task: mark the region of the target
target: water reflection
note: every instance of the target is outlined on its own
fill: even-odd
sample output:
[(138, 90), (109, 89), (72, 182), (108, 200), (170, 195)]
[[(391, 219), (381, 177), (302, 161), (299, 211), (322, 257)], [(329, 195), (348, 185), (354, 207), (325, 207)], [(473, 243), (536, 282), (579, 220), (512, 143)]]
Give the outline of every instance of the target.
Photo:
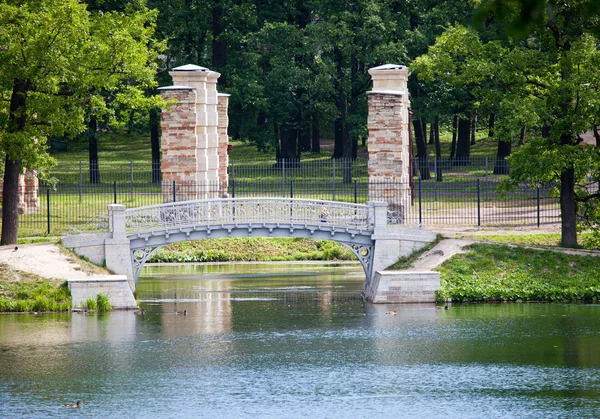
[(84, 409), (70, 414), (94, 417), (361, 417), (430, 417), (441, 413), (447, 417), (599, 417), (600, 413), (600, 305), (514, 304), (452, 306), (442, 311), (430, 305), (367, 305), (360, 298), (362, 275), (361, 266), (259, 265), (184, 266), (181, 277), (173, 267), (151, 267), (140, 281), (137, 295), (147, 315), (141, 316), (126, 311), (101, 314), (0, 315), (0, 417), (64, 417), (63, 403), (83, 399)]

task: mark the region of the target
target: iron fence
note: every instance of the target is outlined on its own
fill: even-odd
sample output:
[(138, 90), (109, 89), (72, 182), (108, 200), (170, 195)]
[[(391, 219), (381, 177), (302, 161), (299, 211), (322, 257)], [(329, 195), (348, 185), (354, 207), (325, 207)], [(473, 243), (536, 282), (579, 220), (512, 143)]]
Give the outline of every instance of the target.
[(298, 198), (338, 201), (363, 204), (370, 200), (385, 200), (398, 204), (400, 213), (392, 217), (393, 222), (426, 226), (447, 225), (498, 226), (516, 226), (520, 225), (539, 226), (560, 221), (559, 203), (551, 187), (530, 188), (525, 184), (508, 194), (497, 193), (500, 180), (494, 179), (467, 179), (451, 182), (439, 182), (416, 180), (409, 197), (404, 191), (407, 185), (391, 182), (374, 183), (355, 179), (347, 183), (334, 183), (312, 179), (290, 179), (284, 184), (254, 184), (231, 178), (226, 189), (217, 183), (200, 185), (190, 182), (131, 183), (114, 181), (110, 184), (41, 184), (38, 193), (24, 200), (30, 203), (19, 217), (19, 236), (37, 236), (103, 230), (107, 228), (107, 205), (114, 203), (123, 204), (128, 208), (194, 199), (207, 199), (220, 197), (241, 198), (247, 197)]

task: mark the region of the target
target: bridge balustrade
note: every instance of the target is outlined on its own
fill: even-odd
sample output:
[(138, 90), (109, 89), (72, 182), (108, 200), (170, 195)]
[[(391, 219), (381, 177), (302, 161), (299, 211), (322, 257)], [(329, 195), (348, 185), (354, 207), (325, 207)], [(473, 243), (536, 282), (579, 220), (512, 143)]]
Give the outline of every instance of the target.
[(231, 199), (188, 201), (128, 209), (125, 213), (125, 226), (128, 233), (201, 225), (208, 226), (272, 224), (295, 225), (316, 225), (338, 228), (349, 228), (365, 231), (373, 231), (375, 220), (374, 208), (368, 205), (319, 200), (271, 198), (237, 198)]

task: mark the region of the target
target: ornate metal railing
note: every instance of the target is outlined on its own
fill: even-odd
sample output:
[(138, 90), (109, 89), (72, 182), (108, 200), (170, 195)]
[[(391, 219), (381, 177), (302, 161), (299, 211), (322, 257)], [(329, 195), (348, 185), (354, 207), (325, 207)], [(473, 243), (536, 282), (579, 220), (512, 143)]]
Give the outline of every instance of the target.
[(363, 231), (374, 231), (374, 217), (373, 208), (368, 205), (319, 200), (272, 198), (237, 198), (230, 199), (187, 201), (135, 208), (126, 210), (126, 232), (137, 232), (196, 226), (224, 226), (268, 224), (277, 224), (285, 226), (296, 226), (313, 225), (355, 229)]

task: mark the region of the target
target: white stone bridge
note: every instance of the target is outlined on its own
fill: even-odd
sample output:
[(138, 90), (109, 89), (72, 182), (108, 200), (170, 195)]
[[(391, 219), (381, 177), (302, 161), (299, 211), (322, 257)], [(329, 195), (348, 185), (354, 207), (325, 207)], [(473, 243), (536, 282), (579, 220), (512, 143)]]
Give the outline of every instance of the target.
[(435, 238), (434, 234), (426, 230), (388, 223), (387, 203), (381, 202), (371, 202), (360, 204), (330, 201), (284, 198), (238, 198), (188, 201), (127, 209), (122, 205), (109, 205), (109, 232), (65, 236), (62, 241), (65, 246), (99, 264), (103, 264), (115, 273), (127, 276), (131, 289), (135, 290), (136, 283), (143, 265), (156, 250), (171, 243), (209, 238), (242, 237), (252, 236), (326, 239), (338, 242), (348, 247), (356, 256), (365, 271), (365, 292), (370, 289), (378, 271), (386, 268), (401, 258), (425, 246)]

